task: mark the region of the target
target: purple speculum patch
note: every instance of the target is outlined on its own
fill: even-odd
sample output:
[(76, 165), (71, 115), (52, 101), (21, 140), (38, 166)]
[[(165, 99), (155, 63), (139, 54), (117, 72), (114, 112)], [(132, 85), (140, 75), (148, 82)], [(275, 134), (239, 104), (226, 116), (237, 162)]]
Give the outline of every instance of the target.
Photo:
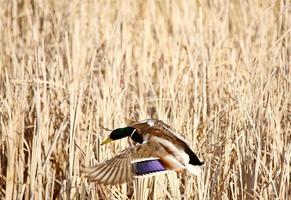
[(133, 167), (135, 171), (136, 175), (145, 175), (151, 173), (162, 171), (166, 170), (165, 169), (163, 165), (161, 164), (160, 160), (150, 160), (148, 161), (144, 161), (138, 162), (133, 164)]

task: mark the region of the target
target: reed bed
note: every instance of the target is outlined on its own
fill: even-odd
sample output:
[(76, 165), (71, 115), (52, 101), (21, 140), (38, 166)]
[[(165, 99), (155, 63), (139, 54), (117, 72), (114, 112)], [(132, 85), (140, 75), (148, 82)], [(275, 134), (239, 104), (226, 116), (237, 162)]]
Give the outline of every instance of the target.
[[(137, 1), (133, 0), (119, 1), (98, 0), (46, 1), (2, 1), (0, 12), (0, 199), (190, 199), (274, 199), (287, 200), (291, 198), (291, 90), (291, 5), (288, 0), (184, 1)], [(156, 118), (165, 121), (192, 141), (192, 148), (206, 164), (200, 177), (192, 177), (185, 173), (169, 173), (137, 180), (133, 183), (116, 186), (106, 186), (90, 183), (80, 171), (82, 165), (89, 166), (112, 157), (129, 145), (126, 139), (101, 147), (99, 142), (109, 134), (108, 130), (124, 126), (130, 121), (142, 120), (148, 118)]]

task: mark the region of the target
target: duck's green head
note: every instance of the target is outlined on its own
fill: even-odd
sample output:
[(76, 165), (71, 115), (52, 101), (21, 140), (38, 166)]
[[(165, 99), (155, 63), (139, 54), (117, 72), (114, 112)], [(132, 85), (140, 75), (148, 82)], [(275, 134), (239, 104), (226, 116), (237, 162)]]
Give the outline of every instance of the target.
[(115, 140), (121, 139), (128, 136), (131, 136), (135, 130), (135, 128), (131, 127), (127, 127), (123, 128), (120, 128), (116, 129), (111, 132), (109, 137), (104, 141), (103, 141), (101, 145), (107, 144)]

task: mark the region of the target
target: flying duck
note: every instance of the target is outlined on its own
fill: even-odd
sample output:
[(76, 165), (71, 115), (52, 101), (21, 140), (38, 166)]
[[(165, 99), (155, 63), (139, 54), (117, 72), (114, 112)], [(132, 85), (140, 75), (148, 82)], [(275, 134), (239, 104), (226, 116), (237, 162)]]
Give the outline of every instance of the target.
[(123, 128), (119, 128), (112, 131), (109, 136), (101, 145), (107, 144), (113, 141), (128, 137), (132, 139), (136, 145), (132, 147), (127, 148), (118, 155), (106, 161), (100, 163), (92, 167), (90, 167), (85, 170), (90, 181), (94, 181), (101, 184), (110, 185), (122, 184), (123, 183), (130, 182), (136, 178), (148, 175), (154, 175), (157, 173), (165, 172), (173, 170), (178, 172), (186, 169), (188, 171), (194, 175), (197, 175), (201, 172), (203, 163), (190, 148), (185, 138), (184, 138), (176, 131), (162, 121), (154, 119), (148, 119), (133, 123)]

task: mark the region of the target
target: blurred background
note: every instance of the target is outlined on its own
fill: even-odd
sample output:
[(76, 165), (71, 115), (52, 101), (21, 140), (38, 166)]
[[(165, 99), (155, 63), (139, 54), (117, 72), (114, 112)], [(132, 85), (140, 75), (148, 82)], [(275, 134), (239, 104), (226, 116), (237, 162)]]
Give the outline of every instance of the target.
[[(94, 0), (82, 1), (1, 0), (0, 12), (0, 199), (7, 199), (282, 199), (291, 199), (290, 179), (291, 139), (291, 71), (291, 6), (289, 0), (257, 0), (173, 1), (161, 0), (137, 1), (133, 0), (117, 1)], [(89, 182), (80, 172), (81, 165), (89, 166), (112, 157), (129, 145), (126, 139), (102, 147), (99, 142), (111, 133), (104, 128), (112, 129), (124, 126), (130, 121), (142, 120), (147, 118), (161, 119), (180, 132), (192, 142), (192, 148), (205, 163), (204, 171), (200, 177), (169, 173), (119, 186), (102, 186)]]

